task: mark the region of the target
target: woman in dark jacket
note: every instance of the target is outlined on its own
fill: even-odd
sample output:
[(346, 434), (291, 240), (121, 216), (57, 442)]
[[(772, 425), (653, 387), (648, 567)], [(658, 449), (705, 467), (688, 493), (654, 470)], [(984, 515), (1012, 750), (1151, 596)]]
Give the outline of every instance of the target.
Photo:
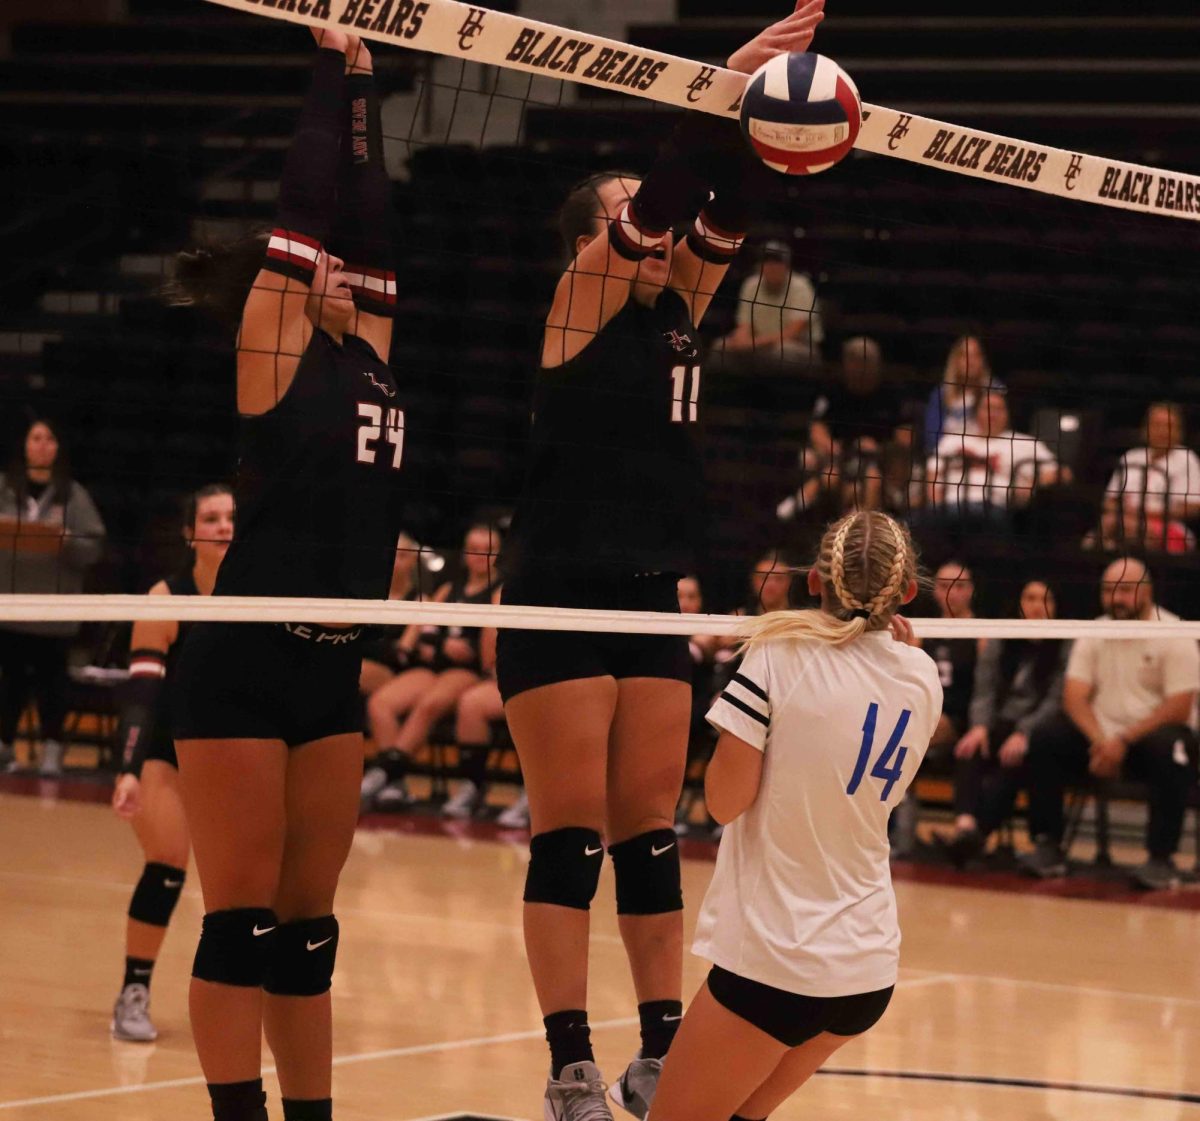
[[(982, 852), (990, 836), (1011, 814), (1024, 777), (1029, 731), (1059, 708), (1069, 643), (1057, 640), (987, 640), (976, 663), (967, 730), (955, 745), (955, 832), (939, 838), (958, 868)], [(1057, 616), (1054, 592), (1044, 581), (1030, 580), (1022, 588), (1019, 611), (1021, 619), (1052, 619)]]

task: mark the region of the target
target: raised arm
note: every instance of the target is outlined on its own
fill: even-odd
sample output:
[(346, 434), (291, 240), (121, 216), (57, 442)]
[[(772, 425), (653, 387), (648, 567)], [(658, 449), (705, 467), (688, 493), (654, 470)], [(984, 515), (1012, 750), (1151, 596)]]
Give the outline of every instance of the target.
[[(271, 410), (287, 391), (314, 330), (306, 312), (310, 296), (325, 297), (324, 278), (329, 262), (324, 250), (335, 209), (343, 104), (346, 35), (341, 32), (322, 32), (312, 80), (284, 166), (276, 222), (267, 246), (266, 257), (244, 307), (238, 343), (238, 410), (244, 415), (257, 415)], [(322, 283), (314, 283), (320, 268)]]
[[(684, 242), (675, 249), (671, 285), (689, 304), (693, 321), (699, 324), (745, 237), (758, 203), (777, 178), (746, 145), (738, 121), (691, 111), (680, 126), (704, 161), (709, 195)], [(770, 26), (729, 56), (728, 68), (748, 75), (778, 54), (803, 52), (808, 48), (823, 17), (824, 0), (797, 0), (793, 13)]]
[(352, 35), (347, 38), (343, 152), (338, 198), (338, 210), (332, 242), (334, 251), (345, 261), (344, 270), (357, 310), (349, 332), (369, 343), (383, 361), (387, 361), (393, 330), (393, 317), (397, 294), (394, 268), (389, 205), (390, 185), (384, 166), (381, 114), (373, 76), (373, 61), (365, 43)]

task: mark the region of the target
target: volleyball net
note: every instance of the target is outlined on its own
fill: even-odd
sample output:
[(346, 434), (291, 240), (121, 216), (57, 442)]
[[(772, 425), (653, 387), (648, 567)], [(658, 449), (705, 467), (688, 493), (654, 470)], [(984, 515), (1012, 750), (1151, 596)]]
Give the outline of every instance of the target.
[[(703, 613), (681, 616), (429, 602), (430, 594), (455, 571), (464, 533), (476, 522), (505, 524), (521, 494), (532, 378), (545, 316), (562, 264), (554, 217), (571, 184), (602, 168), (645, 169), (681, 111), (736, 116), (745, 78), (707, 59), (664, 53), (645, 29), (625, 41), (448, 0), (195, 0), (94, 38), (34, 129), (9, 121), (19, 235), (38, 247), (28, 262), (11, 253), (7, 288), (38, 300), (7, 314), (19, 378), (0, 383), (9, 441), (24, 439), (24, 417), (43, 412), (56, 419), (105, 526), (104, 555), (85, 585), (105, 594), (72, 594), (70, 542), (88, 534), (37, 520), (26, 504), (0, 515), (0, 622), (201, 618), (721, 634), (737, 626), (732, 612), (779, 605), (762, 591), (773, 572), (791, 581), (783, 602), (807, 604), (799, 578), (826, 523), (850, 508), (885, 508), (910, 524), (928, 566), (973, 578), (977, 612), (1004, 618), (917, 620), (922, 637), (1200, 634), (1200, 624), (1095, 624), (1104, 567), (1125, 553), (1147, 558), (1159, 604), (1199, 619), (1200, 462), (1190, 451), (1187, 423), (1199, 401), (1200, 177), (1142, 162), (1157, 150), (1191, 162), (1195, 142), (1171, 123), (1111, 130), (1104, 114), (1068, 116), (1024, 139), (915, 111), (928, 99), (910, 89), (907, 109), (867, 103), (856, 152), (827, 174), (780, 182), (704, 322), (699, 426), (712, 513), (710, 545), (699, 566)], [(392, 361), (412, 397), (406, 442), (407, 531), (420, 542), (420, 598), (401, 602), (218, 600), (165, 605), (135, 594), (182, 560), (176, 500), (200, 485), (236, 475), (232, 338), (192, 309), (164, 307), (159, 294), (177, 249), (266, 226), (312, 49), (307, 27), (347, 29), (372, 43), (381, 93), (399, 287)], [(879, 59), (841, 53), (835, 13), (811, 48), (840, 59), (867, 97), (888, 79)], [(1056, 594), (1058, 622), (1014, 619), (1020, 587), (1036, 578)], [(87, 93), (122, 119), (90, 141), (75, 108)], [(963, 111), (970, 122), (1025, 118), (992, 103)], [(33, 68), (54, 44), (16, 35)], [(19, 578), (35, 554), (45, 575), (33, 593)], [(730, 51), (754, 30), (743, 18), (723, 48)], [(160, 55), (158, 67), (129, 65), (137, 49)]]

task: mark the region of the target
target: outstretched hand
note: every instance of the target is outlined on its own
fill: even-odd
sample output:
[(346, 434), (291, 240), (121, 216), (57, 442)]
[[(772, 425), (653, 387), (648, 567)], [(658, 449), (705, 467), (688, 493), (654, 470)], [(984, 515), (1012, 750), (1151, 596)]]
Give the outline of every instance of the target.
[(813, 40), (816, 28), (824, 17), (824, 0), (797, 0), (795, 10), (786, 18), (771, 25), (731, 55), (727, 62), (728, 68), (750, 75), (766, 62), (780, 54), (806, 51)]

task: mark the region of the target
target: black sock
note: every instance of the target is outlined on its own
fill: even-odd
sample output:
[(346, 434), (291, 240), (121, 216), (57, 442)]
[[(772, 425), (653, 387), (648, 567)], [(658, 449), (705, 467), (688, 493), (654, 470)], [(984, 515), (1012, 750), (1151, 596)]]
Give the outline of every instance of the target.
[(462, 758), (462, 770), (465, 778), (474, 783), (481, 792), (485, 788), (487, 779), (487, 768), (489, 749), (486, 745), (460, 745), (460, 751)]
[(212, 1105), (214, 1121), (268, 1121), (265, 1096), (260, 1078), (242, 1082), (217, 1084), (209, 1083), (208, 1088)]
[(125, 961), (125, 972), (123, 988), (133, 984), (142, 984), (149, 988), (152, 973), (155, 962), (151, 959), (145, 959), (126, 956)]
[(551, 1050), (552, 1072), (556, 1078), (566, 1065), (585, 1061), (594, 1062), (594, 1055), (590, 1042), (590, 1032), (586, 1010), (565, 1010), (545, 1017), (546, 1038)]
[(640, 1057), (659, 1059), (663, 1058), (672, 1043), (682, 1018), (683, 1007), (681, 1001), (667, 1000), (644, 1002), (638, 1005), (642, 1045)]
[(292, 1099), (282, 1098), (284, 1121), (332, 1121), (332, 1099)]

